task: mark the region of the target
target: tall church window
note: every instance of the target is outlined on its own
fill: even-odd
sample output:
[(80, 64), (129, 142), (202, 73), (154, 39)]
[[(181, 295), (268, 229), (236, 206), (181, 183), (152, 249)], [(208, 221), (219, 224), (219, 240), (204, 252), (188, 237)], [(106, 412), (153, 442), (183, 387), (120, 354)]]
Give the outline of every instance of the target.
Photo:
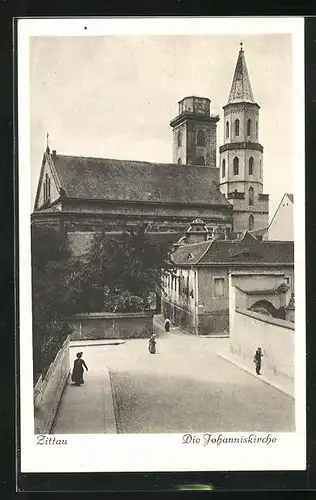
[(262, 161), (260, 158), (260, 177), (262, 180)]
[(51, 182), (49, 177), (47, 173), (46, 172), (43, 187), (44, 203), (50, 199), (51, 191)]
[(234, 157), (233, 162), (233, 173), (234, 175), (238, 175), (239, 173), (239, 161), (238, 157)]
[(177, 139), (178, 147), (181, 147), (182, 143), (182, 141), (181, 132), (179, 131), (177, 135)]
[(200, 146), (205, 147), (206, 143), (205, 135), (204, 131), (200, 130), (197, 135), (197, 146)]
[(253, 187), (250, 187), (249, 190), (249, 205), (253, 205), (254, 201), (254, 191)]
[(236, 119), (235, 122), (235, 135), (238, 136), (239, 136), (239, 119)]
[(258, 139), (258, 123), (256, 120), (256, 139)]
[(226, 138), (229, 138), (229, 123), (227, 120), (226, 125)]
[(248, 119), (247, 124), (247, 136), (250, 136), (251, 134), (251, 119)]
[(197, 165), (201, 165), (205, 166), (205, 158), (203, 156), (199, 156), (197, 159)]
[(254, 159), (255, 158), (251, 157), (249, 159), (249, 175), (253, 175), (253, 171)]
[(254, 228), (254, 216), (251, 214), (249, 217), (249, 230), (253, 230)]
[(223, 159), (222, 164), (222, 177), (225, 177), (226, 173), (226, 163), (225, 159)]
[(178, 164), (181, 164), (182, 162), (181, 158), (179, 156), (178, 160)]

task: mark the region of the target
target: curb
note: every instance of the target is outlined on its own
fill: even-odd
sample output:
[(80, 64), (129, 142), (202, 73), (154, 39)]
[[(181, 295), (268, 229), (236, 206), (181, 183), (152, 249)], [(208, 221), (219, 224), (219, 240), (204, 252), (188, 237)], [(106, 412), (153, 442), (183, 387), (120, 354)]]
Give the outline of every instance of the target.
[(87, 340), (77, 341), (79, 340), (70, 341), (70, 347), (85, 347), (105, 345), (120, 345), (125, 343), (125, 340), (119, 340), (112, 339), (114, 340), (101, 340), (91, 341)]
[(110, 373), (108, 369), (104, 369), (103, 386), (102, 386), (104, 406), (104, 425), (106, 434), (117, 434), (117, 430), (115, 414), (113, 396), (112, 391), (112, 387)]
[[(245, 371), (254, 377), (258, 379), (258, 376), (251, 370), (237, 359), (232, 356), (232, 355), (221, 352), (217, 352), (217, 355), (223, 359), (235, 365), (241, 369)], [(259, 380), (260, 380), (270, 386), (285, 394), (293, 399), (295, 399), (295, 397), (293, 393), (289, 390), (283, 387), (283, 386), (268, 379), (262, 375), (261, 374)]]

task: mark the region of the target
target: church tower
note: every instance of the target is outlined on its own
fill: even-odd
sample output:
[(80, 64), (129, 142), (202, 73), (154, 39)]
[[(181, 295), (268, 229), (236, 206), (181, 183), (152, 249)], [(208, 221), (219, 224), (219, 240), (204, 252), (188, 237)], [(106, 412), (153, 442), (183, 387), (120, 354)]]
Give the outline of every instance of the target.
[(169, 123), (173, 130), (173, 163), (189, 165), (201, 165), (211, 167), (216, 167), (216, 150), (217, 146), (216, 137), (217, 122), (219, 121), (219, 115), (210, 113), (210, 100), (207, 98), (193, 96), (183, 98), (179, 103), (179, 110), (178, 115)]
[(240, 49), (227, 105), (223, 106), (224, 112), (224, 144), (219, 148), (220, 156), (220, 188), (222, 192), (233, 205), (233, 231), (238, 232), (246, 230), (258, 229), (268, 225), (269, 201), (269, 195), (263, 193), (263, 148), (259, 141), (259, 111), (260, 107), (254, 98), (247, 69), (242, 42)]

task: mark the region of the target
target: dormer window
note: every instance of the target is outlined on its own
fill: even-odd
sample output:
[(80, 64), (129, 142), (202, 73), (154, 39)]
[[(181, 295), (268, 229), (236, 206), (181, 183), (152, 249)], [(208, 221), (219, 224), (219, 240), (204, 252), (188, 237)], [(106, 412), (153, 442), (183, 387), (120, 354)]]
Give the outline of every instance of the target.
[(189, 253), (187, 257), (188, 260), (195, 258), (194, 257), (192, 253)]

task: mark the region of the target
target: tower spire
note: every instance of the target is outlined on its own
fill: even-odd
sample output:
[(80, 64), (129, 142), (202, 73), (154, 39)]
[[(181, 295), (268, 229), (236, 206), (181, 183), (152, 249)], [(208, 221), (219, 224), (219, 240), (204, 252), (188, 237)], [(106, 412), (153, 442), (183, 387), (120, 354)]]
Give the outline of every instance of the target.
[(251, 86), (244, 54), (243, 46), (243, 42), (241, 40), (240, 45), (240, 49), (234, 74), (231, 88), (228, 101), (228, 104), (232, 103), (243, 102), (250, 102), (255, 103), (255, 101)]

